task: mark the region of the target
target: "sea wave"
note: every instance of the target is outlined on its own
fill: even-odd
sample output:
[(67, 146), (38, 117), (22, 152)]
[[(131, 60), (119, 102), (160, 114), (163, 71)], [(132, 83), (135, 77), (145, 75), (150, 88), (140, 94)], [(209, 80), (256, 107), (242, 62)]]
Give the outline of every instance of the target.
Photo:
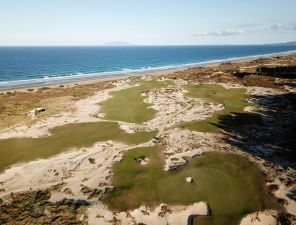
[(179, 64), (175, 64), (163, 66), (159, 66), (155, 67), (147, 66), (135, 69), (125, 68), (120, 69), (122, 70), (104, 72), (94, 73), (82, 73), (72, 74), (61, 76), (44, 75), (40, 78), (28, 79), (24, 80), (4, 81), (0, 81), (0, 91), (11, 90), (20, 88), (24, 88), (40, 86), (71, 83), (80, 81), (85, 80), (99, 79), (106, 78), (114, 76), (123, 76), (141, 74), (149, 72), (162, 71), (174, 69), (184, 69), (204, 65), (218, 63), (227, 62), (236, 60), (253, 59), (263, 57), (275, 56), (280, 55), (287, 54), (296, 53), (296, 49), (291, 51), (286, 51), (282, 52), (265, 54), (257, 55), (252, 55), (240, 57), (225, 58), (223, 59), (208, 60), (192, 63)]

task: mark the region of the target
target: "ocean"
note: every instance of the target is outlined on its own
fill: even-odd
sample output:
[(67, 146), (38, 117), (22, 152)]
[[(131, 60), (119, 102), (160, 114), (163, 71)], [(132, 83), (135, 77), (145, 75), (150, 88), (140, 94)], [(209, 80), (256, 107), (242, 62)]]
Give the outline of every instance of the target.
[(79, 80), (99, 78), (114, 75), (124, 75), (135, 74), (146, 71), (151, 71), (167, 69), (180, 68), (213, 62), (250, 57), (255, 57), (296, 50), (296, 45), (249, 45), (207, 46), (115, 46), (81, 47), (0, 47), (0, 90), (6, 90), (22, 86), (26, 87), (79, 81)]

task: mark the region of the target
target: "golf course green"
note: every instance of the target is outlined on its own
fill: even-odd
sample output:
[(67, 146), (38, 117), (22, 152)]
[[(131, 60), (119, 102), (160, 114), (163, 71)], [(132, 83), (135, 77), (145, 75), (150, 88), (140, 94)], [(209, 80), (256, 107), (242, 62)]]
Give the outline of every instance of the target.
[[(111, 209), (118, 211), (134, 209), (142, 205), (156, 206), (160, 203), (189, 205), (200, 201), (204, 201), (208, 202), (213, 216), (207, 217), (200, 217), (195, 220), (195, 224), (212, 225), (237, 225), (244, 215), (258, 210), (278, 208), (279, 207), (274, 198), (267, 192), (264, 182), (264, 176), (258, 168), (247, 160), (239, 156), (231, 154), (215, 153), (208, 153), (191, 159), (188, 164), (174, 171), (165, 172), (163, 169), (163, 163), (161, 159), (161, 150), (155, 147), (149, 148), (138, 148), (128, 151), (120, 162), (115, 164), (113, 168), (114, 175), (113, 182), (115, 189), (103, 198), (103, 202)], [(143, 156), (148, 157), (150, 161), (148, 165), (144, 166), (138, 163), (135, 159)], [(186, 177), (193, 177), (194, 183), (188, 183), (185, 181)]]

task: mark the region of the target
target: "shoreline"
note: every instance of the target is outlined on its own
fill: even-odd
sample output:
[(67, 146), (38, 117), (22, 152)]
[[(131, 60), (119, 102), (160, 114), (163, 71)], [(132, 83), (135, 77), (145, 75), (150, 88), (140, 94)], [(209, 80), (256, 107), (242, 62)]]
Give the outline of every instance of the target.
[[(230, 62), (242, 62), (256, 59), (261, 58), (268, 58), (277, 56), (281, 56), (292, 55), (296, 53), (296, 50), (282, 52), (249, 56), (226, 59), (205, 61), (205, 62), (183, 64), (183, 65), (157, 67), (153, 68), (145, 69), (136, 69), (129, 72), (119, 71), (99, 73), (88, 74), (52, 77), (52, 80), (56, 79), (58, 82), (50, 83), (46, 83), (51, 78), (41, 78), (25, 80), (7, 81), (0, 82), (0, 93), (3, 93), (11, 91), (27, 91), (27, 89), (36, 89), (44, 87), (56, 88), (62, 85), (72, 86), (75, 85), (82, 85), (91, 84), (104, 81), (111, 81), (123, 79), (132, 77), (137, 76), (143, 76), (147, 75), (154, 76), (164, 75), (175, 72), (179, 71), (183, 71), (187, 69), (194, 68), (202, 66), (214, 66), (221, 63)], [(2, 85), (4, 83), (18, 83), (16, 84), (7, 84), (6, 86)], [(22, 84), (17, 82), (25, 82)], [(109, 75), (102, 75), (107, 74)]]

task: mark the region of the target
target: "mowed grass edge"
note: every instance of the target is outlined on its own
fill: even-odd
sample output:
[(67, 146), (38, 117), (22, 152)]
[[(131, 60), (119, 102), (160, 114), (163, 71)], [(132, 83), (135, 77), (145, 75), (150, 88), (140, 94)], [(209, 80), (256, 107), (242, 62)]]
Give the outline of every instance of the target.
[(255, 106), (247, 101), (247, 97), (251, 97), (246, 93), (246, 89), (242, 88), (231, 88), (227, 89), (220, 85), (216, 84), (200, 84), (198, 85), (192, 84), (185, 86), (188, 91), (187, 96), (195, 98), (200, 98), (211, 103), (222, 104), (224, 105), (224, 109), (220, 111), (214, 113), (213, 116), (208, 118), (204, 120), (194, 121), (182, 123), (181, 126), (190, 130), (198, 131), (203, 132), (218, 132), (222, 129), (234, 126), (237, 127), (242, 127), (246, 125), (257, 124), (262, 124), (262, 120), (259, 114), (243, 112), (244, 108), (248, 106)]
[(136, 86), (118, 91), (111, 92), (112, 98), (100, 103), (101, 108), (101, 112), (106, 113), (104, 118), (108, 120), (129, 122), (130, 123), (142, 123), (151, 120), (154, 116), (157, 111), (149, 107), (152, 105), (143, 101), (148, 97), (140, 95), (152, 89), (165, 87), (173, 83), (170, 81), (162, 81), (152, 80), (150, 81), (141, 81), (138, 86)]
[[(165, 203), (175, 205), (187, 205), (202, 201), (208, 202), (212, 211), (212, 216), (207, 218), (198, 219), (199, 223), (195, 224), (218, 225), (237, 225), (241, 218), (247, 214), (252, 212), (269, 208), (279, 208), (274, 198), (267, 192), (264, 182), (264, 176), (258, 168), (247, 160), (237, 155), (220, 153), (208, 153), (190, 160), (188, 164), (175, 171), (167, 172), (163, 171), (163, 163), (161, 159), (161, 154), (157, 147), (152, 147), (148, 148), (138, 148), (128, 151), (120, 162), (116, 163), (113, 167), (113, 183), (115, 190), (107, 194), (102, 200), (111, 209), (115, 211), (131, 210), (143, 205), (154, 207), (161, 203)], [(139, 164), (136, 159), (145, 156), (149, 158), (149, 164), (144, 166)], [(184, 180), (189, 176), (193, 177), (194, 183), (188, 183)]]
[(13, 138), (0, 140), (0, 171), (1, 171), (9, 166), (19, 162), (25, 162), (42, 158), (48, 158), (64, 151), (70, 150), (72, 148), (78, 148), (92, 146), (95, 142), (112, 140), (124, 142), (130, 144), (137, 144), (151, 140), (157, 131), (141, 132), (137, 132), (133, 134), (130, 134), (121, 129), (117, 123), (113, 122), (93, 122), (91, 123), (75, 123), (57, 127), (50, 130), (51, 135), (49, 136), (37, 138)]

